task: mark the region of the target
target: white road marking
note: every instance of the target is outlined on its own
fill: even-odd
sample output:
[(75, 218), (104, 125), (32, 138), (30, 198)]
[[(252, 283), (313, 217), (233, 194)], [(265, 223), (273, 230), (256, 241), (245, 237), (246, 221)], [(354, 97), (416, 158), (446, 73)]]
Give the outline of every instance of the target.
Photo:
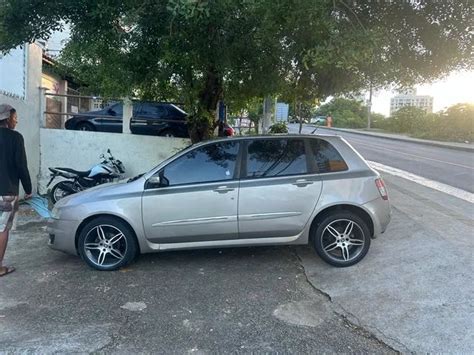
[[(400, 154), (418, 158), (421, 159), (433, 161), (440, 163), (451, 165), (468, 169), (474, 170), (474, 167), (464, 165), (445, 161), (432, 158), (425, 157), (408, 153), (401, 152), (398, 150), (394, 150), (390, 149), (380, 146), (372, 144), (362, 143), (356, 140), (354, 140), (353, 144), (360, 145), (369, 146), (367, 147), (377, 148), (373, 150), (384, 150), (397, 153), (398, 154)], [(353, 138), (349, 140), (353, 141)]]
[(461, 199), (474, 204), (474, 194), (464, 190), (457, 188), (419, 176), (403, 170), (388, 166), (372, 161), (367, 162), (375, 169), (381, 172), (383, 172), (409, 180), (419, 184), (436, 190), (450, 195)]

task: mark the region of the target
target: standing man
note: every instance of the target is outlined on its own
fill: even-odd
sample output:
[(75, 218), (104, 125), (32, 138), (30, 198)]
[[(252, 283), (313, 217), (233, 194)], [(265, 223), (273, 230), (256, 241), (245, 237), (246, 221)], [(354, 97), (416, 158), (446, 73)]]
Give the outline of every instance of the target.
[(32, 192), (32, 186), (27, 164), (26, 154), (22, 135), (14, 130), (17, 124), (17, 114), (15, 109), (8, 105), (0, 105), (0, 277), (4, 276), (14, 271), (16, 268), (3, 265), (3, 260), (7, 245), (10, 230), (12, 226), (14, 217), (18, 207), (19, 183), (21, 181), (25, 194), (25, 199), (30, 199)]

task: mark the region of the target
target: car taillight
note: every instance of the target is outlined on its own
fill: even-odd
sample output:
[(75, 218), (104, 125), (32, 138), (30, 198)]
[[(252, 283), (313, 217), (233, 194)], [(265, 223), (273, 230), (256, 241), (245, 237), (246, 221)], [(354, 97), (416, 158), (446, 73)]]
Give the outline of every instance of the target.
[(387, 190), (385, 186), (384, 181), (380, 178), (379, 178), (375, 180), (375, 183), (383, 200), (388, 200), (388, 195)]

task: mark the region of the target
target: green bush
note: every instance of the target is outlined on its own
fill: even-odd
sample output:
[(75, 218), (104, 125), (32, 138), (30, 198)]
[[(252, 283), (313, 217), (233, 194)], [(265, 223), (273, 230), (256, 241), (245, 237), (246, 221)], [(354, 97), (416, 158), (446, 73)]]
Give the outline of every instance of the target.
[(388, 126), (391, 131), (401, 133), (412, 133), (419, 129), (423, 129), (422, 125), (424, 124), (425, 120), (426, 113), (423, 109), (410, 106), (406, 106), (408, 107), (403, 107), (396, 111), (390, 118)]
[(474, 142), (474, 105), (470, 104), (457, 104), (447, 109), (446, 110), (436, 114), (427, 114), (418, 127), (414, 130), (412, 135), (419, 138), (461, 142)]
[(329, 102), (319, 107), (316, 113), (316, 115), (326, 116), (331, 115), (333, 119), (333, 126), (341, 128), (364, 128), (367, 124), (367, 107), (360, 101), (343, 98), (336, 98)]
[(284, 122), (278, 122), (274, 124), (269, 128), (269, 132), (273, 134), (284, 133), (288, 133), (288, 128)]
[(474, 142), (474, 105), (470, 104), (457, 104), (439, 113), (427, 113), (423, 110), (415, 107), (404, 107), (393, 114), (390, 118), (383, 120), (378, 120), (374, 123), (373, 127), (396, 133), (405, 133), (418, 138), (448, 141), (463, 142)]

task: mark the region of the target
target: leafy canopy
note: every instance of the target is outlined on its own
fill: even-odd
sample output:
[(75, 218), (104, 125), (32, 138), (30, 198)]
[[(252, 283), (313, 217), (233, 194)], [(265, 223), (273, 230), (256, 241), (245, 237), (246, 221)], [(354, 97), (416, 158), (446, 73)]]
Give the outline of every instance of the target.
[(361, 89), (370, 83), (374, 86), (430, 81), (453, 70), (473, 68), (472, 47), (473, 2), (469, 0), (424, 1), (322, 0), (68, 0), (47, 1), (26, 0), (0, 0), (0, 51), (7, 51), (23, 43), (46, 38), (66, 23), (70, 25), (72, 36), (60, 60), (87, 84), (90, 90), (103, 95), (132, 95), (147, 99), (170, 99), (182, 101), (203, 130), (207, 130), (218, 100), (224, 98), (236, 108), (245, 107), (249, 99), (277, 93), (289, 101), (309, 101)]

